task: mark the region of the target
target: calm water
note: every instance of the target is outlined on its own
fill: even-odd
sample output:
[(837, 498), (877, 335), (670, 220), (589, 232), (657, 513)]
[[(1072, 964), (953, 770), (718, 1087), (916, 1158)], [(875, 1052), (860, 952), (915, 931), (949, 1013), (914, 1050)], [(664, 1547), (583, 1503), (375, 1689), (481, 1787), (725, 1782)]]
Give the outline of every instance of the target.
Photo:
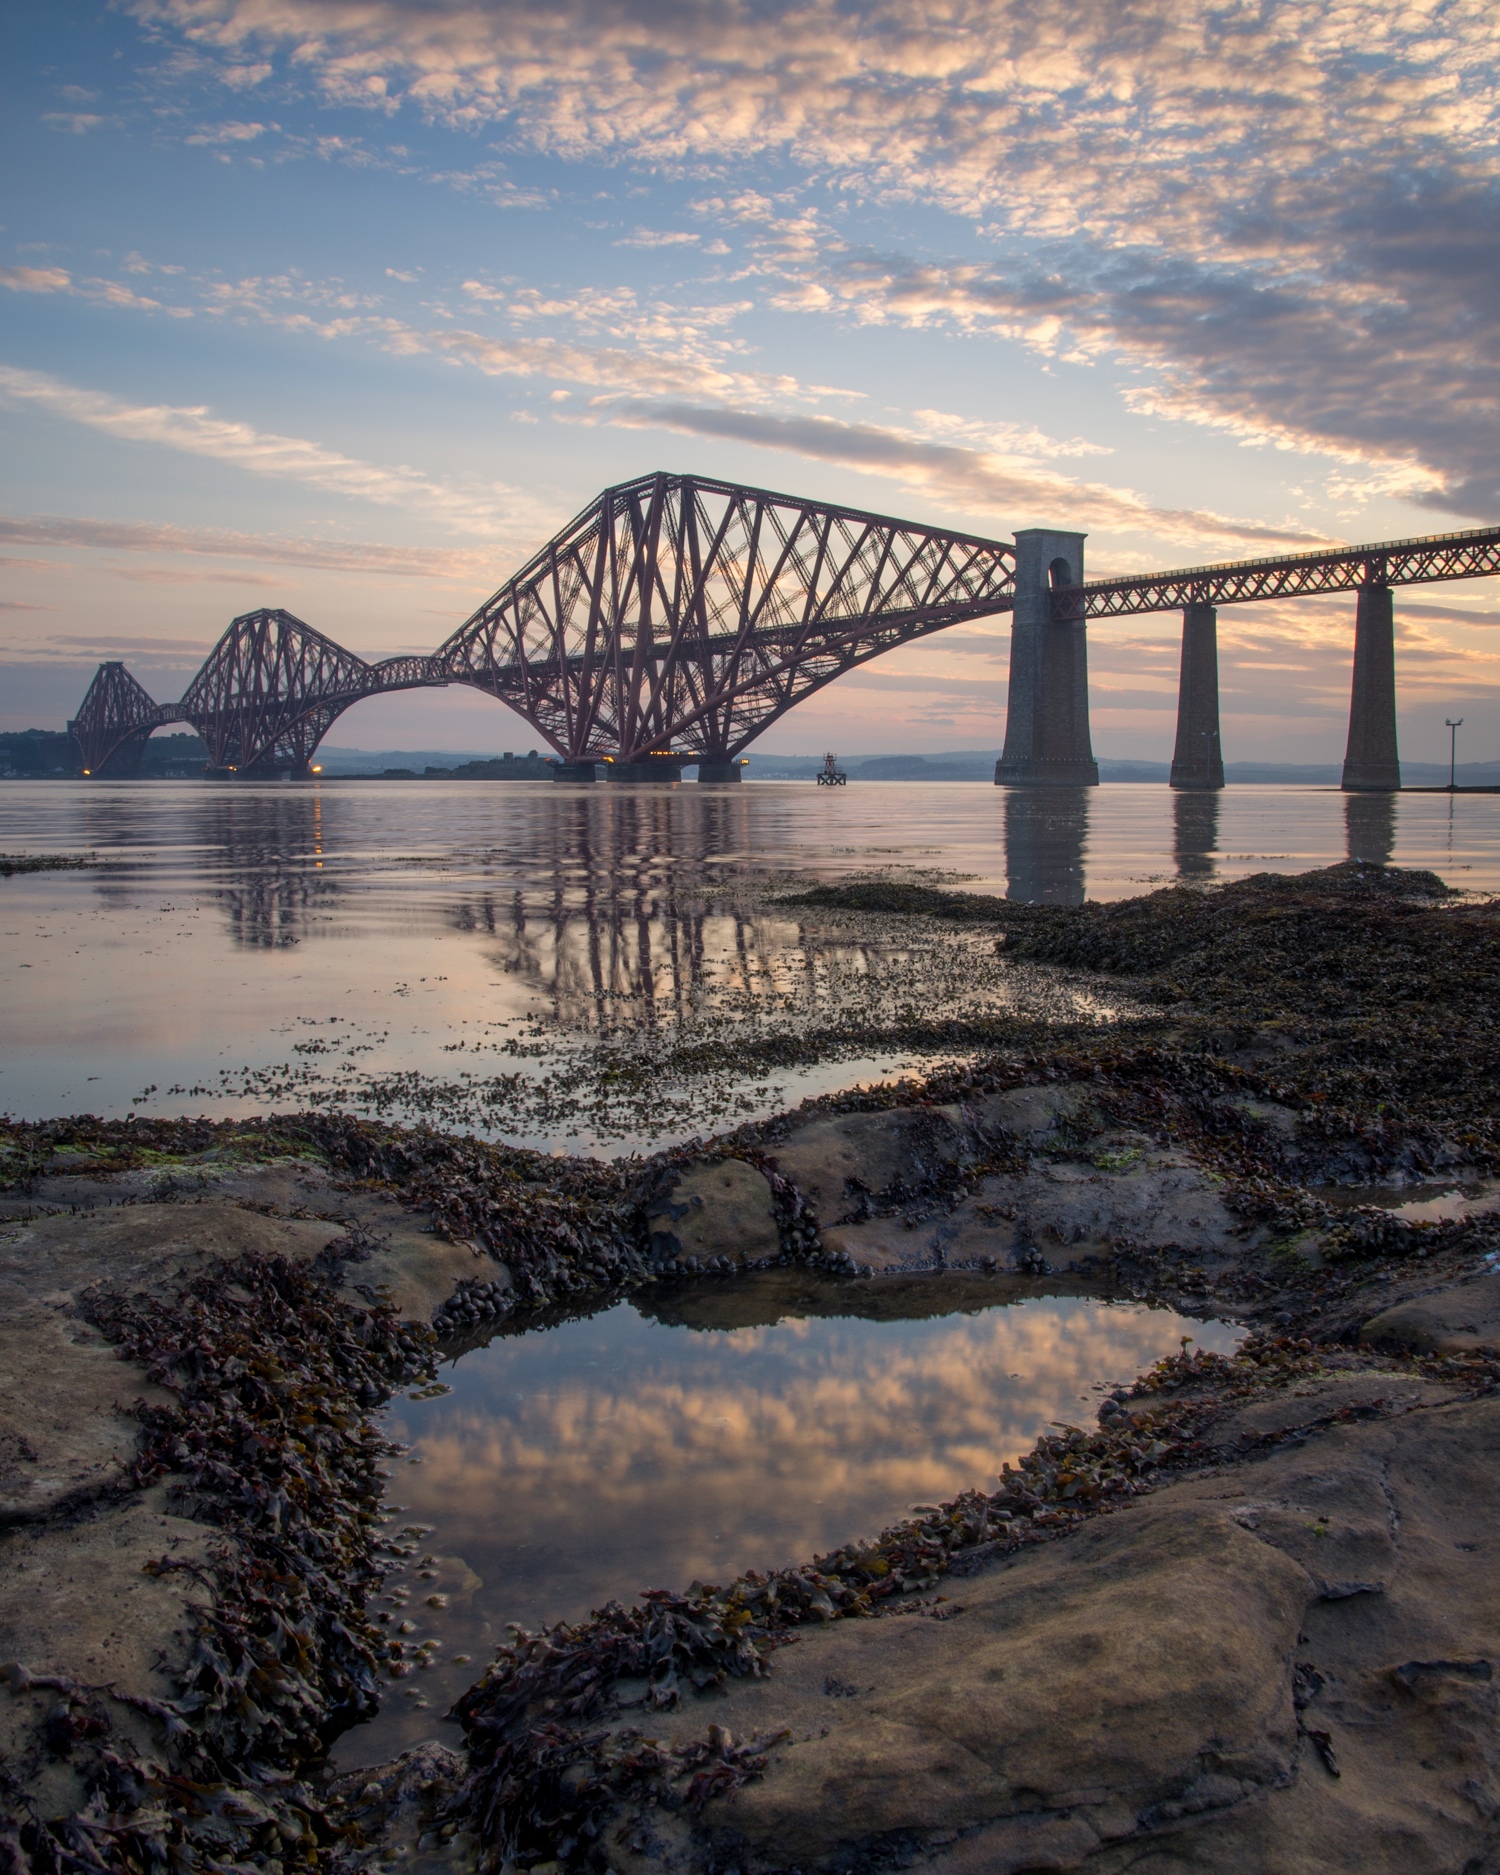
[[(1175, 879), (1227, 878), (1266, 868), (1293, 871), (1352, 855), (1434, 867), (1457, 886), (1500, 891), (1500, 796), (1344, 796), (1331, 790), (1249, 787), (1198, 797), (1140, 785), (1031, 793), (976, 785), (753, 783), (736, 789), (562, 788), (547, 783), (0, 784), (0, 851), (94, 851), (102, 863), (90, 872), (0, 878), (0, 1111), (30, 1117), (77, 1111), (232, 1114), (326, 1103), (470, 1126), (549, 1148), (641, 1146), (920, 1063), (864, 1057), (774, 1076), (736, 1067), (734, 1041), (742, 1028), (872, 1019), (939, 1002), (951, 1009), (1013, 1003), (1107, 1017), (1111, 1008), (1017, 966), (998, 966), (985, 939), (959, 934), (915, 936), (904, 922), (867, 937), (770, 903), (781, 888), (878, 870), (1060, 904), (1129, 895)], [(602, 1077), (600, 1064), (636, 1065), (689, 1031), (720, 1047), (696, 1090), (638, 1072)], [(598, 1089), (624, 1088), (611, 1107)]]
[[(540, 1332), (499, 1338), (442, 1370), (453, 1391), (437, 1399), (400, 1398), (385, 1414), (385, 1430), (411, 1448), (393, 1467), (390, 1534), (406, 1532), (413, 1551), (376, 1605), (412, 1660), (429, 1660), (391, 1681), (380, 1717), (339, 1741), (341, 1765), (375, 1764), (438, 1730), (441, 1713), (480, 1670), (512, 1621), (528, 1626), (581, 1617), (610, 1599), (797, 1562), (883, 1528), (916, 1506), (986, 1487), (1055, 1420), (1090, 1424), (1102, 1386), (1128, 1380), (1191, 1335), (1198, 1346), (1227, 1352), (1241, 1331), (1160, 1310), (1075, 1296), (997, 1301), (1015, 1287), (1000, 1280), (835, 1284), (780, 1270), (733, 1283), (674, 1292)], [(901, 1312), (935, 1307), (944, 1314), (901, 1320)]]

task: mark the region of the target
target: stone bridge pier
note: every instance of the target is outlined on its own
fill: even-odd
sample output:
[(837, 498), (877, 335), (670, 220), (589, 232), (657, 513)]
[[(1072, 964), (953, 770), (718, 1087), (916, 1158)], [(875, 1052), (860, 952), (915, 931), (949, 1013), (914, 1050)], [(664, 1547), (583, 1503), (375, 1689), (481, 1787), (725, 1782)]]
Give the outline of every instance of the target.
[(1016, 568), (1005, 747), (994, 774), (997, 786), (1097, 786), (1099, 778), (1091, 747), (1088, 708), (1086, 625), (1083, 616), (1054, 621), (1052, 598), (1054, 589), (1083, 585), (1085, 534), (1033, 528), (1015, 534)]
[(1341, 785), (1344, 791), (1400, 791), (1401, 783), (1397, 738), (1392, 588), (1380, 580), (1368, 579), (1358, 589), (1349, 732)]
[(1220, 736), (1216, 607), (1205, 603), (1191, 603), (1184, 608), (1176, 743), (1170, 771), (1170, 786), (1176, 789), (1221, 789), (1225, 786)]

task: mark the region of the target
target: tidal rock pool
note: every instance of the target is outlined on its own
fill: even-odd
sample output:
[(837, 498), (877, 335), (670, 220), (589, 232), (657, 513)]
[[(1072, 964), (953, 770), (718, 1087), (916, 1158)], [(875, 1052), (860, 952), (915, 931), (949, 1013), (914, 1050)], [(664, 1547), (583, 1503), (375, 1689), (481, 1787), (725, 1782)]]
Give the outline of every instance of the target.
[(1033, 1294), (1005, 1276), (844, 1283), (779, 1269), (723, 1283), (667, 1289), (547, 1328), (497, 1336), (443, 1367), (441, 1389), (417, 1388), (388, 1407), (383, 1430), (406, 1449), (392, 1464), (386, 1527), (395, 1566), (373, 1607), (390, 1640), (382, 1713), (339, 1739), (333, 1758), (343, 1770), (385, 1761), (425, 1737), (459, 1738), (442, 1717), (516, 1623), (530, 1628), (583, 1617), (607, 1601), (800, 1561), (903, 1519), (913, 1507), (991, 1485), (1003, 1461), (1017, 1459), (1052, 1422), (1091, 1424), (1100, 1395), (1183, 1345), (1229, 1352), (1243, 1331), (1156, 1308), (1077, 1294)]

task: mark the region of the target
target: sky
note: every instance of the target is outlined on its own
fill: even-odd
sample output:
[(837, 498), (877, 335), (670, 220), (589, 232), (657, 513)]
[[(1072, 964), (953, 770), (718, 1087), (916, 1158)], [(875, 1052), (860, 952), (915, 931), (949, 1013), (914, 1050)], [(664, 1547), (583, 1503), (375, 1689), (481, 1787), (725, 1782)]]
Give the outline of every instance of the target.
[[(174, 699), (234, 614), (281, 605), (366, 657), (432, 649), (603, 487), (655, 469), (687, 470), (999, 538), (1038, 524), (1086, 531), (1090, 577), (1452, 530), (1500, 521), (1500, 12), (1485, 1), (1272, 0), (1209, 7), (1178, 0), (548, 0), (16, 0), (4, 10), (0, 132), (0, 728), (63, 727), (100, 659), (121, 658), (157, 699)], [(754, 746), (782, 753), (996, 747), (1003, 737), (1009, 633), (1003, 617), (900, 648), (807, 700)], [(1225, 759), (1337, 762), (1345, 746), (1354, 604), (1353, 595), (1220, 612)], [(1402, 754), (1445, 760), (1448, 716), (1464, 716), (1460, 759), (1500, 756), (1500, 590), (1482, 580), (1396, 594)], [(1181, 620), (1171, 614), (1090, 626), (1091, 716), (1098, 754), (1164, 761), (1173, 745)], [(496, 702), (457, 688), (371, 700), (341, 717), (329, 740), (379, 749), (533, 747), (539, 737)]]

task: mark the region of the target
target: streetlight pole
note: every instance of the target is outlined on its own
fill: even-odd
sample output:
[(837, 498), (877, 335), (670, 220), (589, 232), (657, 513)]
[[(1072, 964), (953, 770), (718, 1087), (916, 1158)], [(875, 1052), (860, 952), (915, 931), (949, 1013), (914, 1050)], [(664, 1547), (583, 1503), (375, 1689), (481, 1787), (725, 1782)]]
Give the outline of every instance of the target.
[(1445, 725), (1450, 728), (1450, 780), (1449, 789), (1450, 793), (1456, 791), (1456, 729), (1463, 724), (1464, 719), (1445, 719)]

